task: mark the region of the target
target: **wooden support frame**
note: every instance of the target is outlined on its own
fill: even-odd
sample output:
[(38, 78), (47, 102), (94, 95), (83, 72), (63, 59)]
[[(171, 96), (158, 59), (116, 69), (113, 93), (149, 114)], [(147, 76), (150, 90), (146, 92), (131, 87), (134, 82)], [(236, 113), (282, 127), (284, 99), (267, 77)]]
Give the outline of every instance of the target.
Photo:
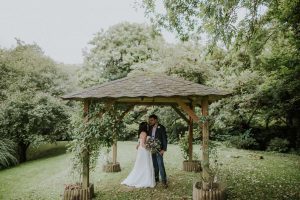
[[(209, 175), (209, 153), (208, 148), (209, 136), (208, 121), (203, 122), (205, 123), (200, 122), (199, 118), (195, 113), (193, 109), (192, 109), (182, 101), (179, 99), (177, 99), (177, 102), (180, 107), (186, 112), (193, 121), (198, 123), (201, 127), (199, 128), (202, 128), (202, 158), (203, 168), (202, 175), (204, 180), (209, 181), (210, 176)], [(201, 108), (202, 116), (207, 117), (208, 115), (208, 111), (209, 101), (208, 97), (204, 97), (201, 101)]]
[[(193, 120), (190, 116), (189, 119), (189, 136), (188, 140), (189, 146), (189, 161), (192, 161), (193, 159)], [(193, 105), (190, 105), (191, 110), (194, 112), (194, 108)]]
[(189, 123), (189, 119), (174, 105), (171, 105), (171, 106), (182, 119), (188, 123)]
[[(158, 105), (159, 104), (165, 104), (176, 103), (178, 98), (179, 97), (146, 97), (142, 98), (138, 97), (130, 98), (122, 97), (124, 98), (118, 98), (116, 101), (116, 102), (121, 103), (128, 103), (141, 104), (145, 103), (145, 104), (149, 103), (153, 105), (154, 104)], [(190, 103), (191, 100), (187, 98), (181, 98), (181, 102), (182, 101), (186, 103)]]
[[(208, 144), (209, 140), (209, 132), (208, 121), (206, 120), (202, 125), (202, 133), (203, 137), (202, 138), (202, 154), (203, 168), (202, 175), (204, 180), (209, 181), (210, 178), (209, 173), (209, 152), (208, 148), (209, 148)], [(201, 102), (201, 106), (202, 116), (207, 117), (208, 115), (208, 105), (209, 107), (208, 97), (204, 98), (203, 98)]]
[(179, 106), (194, 120), (192, 121), (199, 122), (199, 118), (194, 112), (185, 102), (180, 99), (177, 99), (176, 101)]
[[(89, 186), (89, 168), (90, 158), (89, 151), (89, 147), (87, 144), (86, 149), (83, 149), (82, 156), (83, 163), (82, 176), (82, 185), (83, 189), (87, 189)], [(84, 102), (84, 122), (87, 123), (88, 121), (88, 117), (90, 101), (86, 100)]]
[[(208, 122), (206, 121), (203, 123), (201, 122), (199, 117), (195, 114), (194, 109), (193, 102), (189, 101), (189, 103), (184, 99), (176, 98), (175, 105), (173, 101), (168, 103), (169, 102), (162, 102), (163, 104), (171, 106), (185, 121), (189, 123), (189, 160), (192, 160), (192, 151), (193, 153), (192, 144), (192, 134), (193, 122), (197, 123), (201, 126), (202, 130), (203, 137), (202, 146), (202, 158), (203, 168), (202, 175), (204, 180), (209, 180), (210, 176), (209, 175), (209, 158), (208, 145), (209, 137)], [(83, 151), (83, 174), (82, 178), (83, 188), (88, 188), (89, 184), (89, 150), (87, 146), (87, 149)], [(145, 103), (150, 105), (160, 105), (160, 102), (127, 102), (132, 104), (122, 114), (119, 120), (121, 121), (126, 114), (136, 105)], [(202, 116), (207, 117), (208, 115), (208, 109), (209, 101), (208, 97), (204, 97), (201, 101), (201, 108)], [(87, 115), (88, 117), (88, 110), (90, 102), (86, 99), (84, 102), (84, 121), (87, 122), (88, 120)], [(115, 103), (122, 103), (117, 101), (106, 102), (107, 104), (105, 111), (99, 114), (100, 119), (103, 114), (107, 111), (111, 109), (112, 105)], [(113, 146), (113, 163), (118, 163), (116, 162), (117, 154), (117, 146), (116, 141)], [(187, 112), (189, 119), (175, 106), (176, 104), (181, 107), (183, 111)]]

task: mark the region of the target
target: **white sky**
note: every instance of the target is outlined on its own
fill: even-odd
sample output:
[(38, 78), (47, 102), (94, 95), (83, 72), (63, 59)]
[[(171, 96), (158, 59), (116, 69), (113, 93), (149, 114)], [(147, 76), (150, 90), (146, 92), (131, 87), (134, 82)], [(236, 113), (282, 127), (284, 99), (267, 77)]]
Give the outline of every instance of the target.
[[(88, 42), (92, 39), (94, 34), (102, 28), (106, 30), (110, 26), (125, 21), (143, 23), (149, 23), (149, 20), (145, 18), (142, 8), (137, 10), (134, 7), (135, 0), (0, 0), (0, 48), (10, 48), (16, 46), (16, 38), (20, 39), (26, 43), (37, 43), (48, 56), (59, 62), (70, 64), (82, 63), (83, 59), (82, 54), (82, 49), (88, 47)], [(166, 40), (170, 42), (175, 41), (174, 36), (168, 33), (164, 33)]]

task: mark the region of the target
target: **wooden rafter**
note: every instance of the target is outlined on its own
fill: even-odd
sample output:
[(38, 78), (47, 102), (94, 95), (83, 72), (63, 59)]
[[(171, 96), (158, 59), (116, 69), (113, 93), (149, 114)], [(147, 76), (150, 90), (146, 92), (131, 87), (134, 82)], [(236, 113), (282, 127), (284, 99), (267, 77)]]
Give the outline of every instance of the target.
[(189, 119), (174, 105), (171, 105), (171, 106), (176, 112), (180, 117), (188, 123), (189, 123)]
[[(124, 97), (122, 98), (118, 98), (116, 101), (116, 102), (121, 103), (175, 103), (177, 102), (177, 98), (171, 97), (140, 97), (128, 98)], [(191, 100), (184, 98), (186, 99), (180, 99), (186, 103), (189, 103), (190, 101)]]
[(189, 106), (185, 104), (182, 100), (178, 98), (176, 101), (179, 106), (190, 116), (193, 120), (194, 121), (198, 123), (200, 122), (199, 119), (199, 118)]

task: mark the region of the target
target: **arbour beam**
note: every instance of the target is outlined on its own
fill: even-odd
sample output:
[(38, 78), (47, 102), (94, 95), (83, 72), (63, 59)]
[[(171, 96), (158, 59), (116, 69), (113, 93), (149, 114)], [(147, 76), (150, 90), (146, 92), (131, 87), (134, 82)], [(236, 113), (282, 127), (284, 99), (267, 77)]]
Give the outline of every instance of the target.
[(177, 107), (178, 106), (172, 105), (171, 106), (175, 111), (182, 119), (188, 123), (190, 122), (190, 119), (187, 118)]

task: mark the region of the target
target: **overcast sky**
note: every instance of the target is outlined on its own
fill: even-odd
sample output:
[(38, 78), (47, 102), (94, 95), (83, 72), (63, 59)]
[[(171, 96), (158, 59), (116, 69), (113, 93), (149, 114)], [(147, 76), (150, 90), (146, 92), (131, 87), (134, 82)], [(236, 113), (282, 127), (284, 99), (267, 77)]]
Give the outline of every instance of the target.
[[(92, 39), (94, 34), (102, 28), (106, 30), (110, 26), (125, 21), (143, 23), (149, 23), (149, 20), (145, 18), (142, 8), (137, 10), (134, 7), (135, 0), (0, 0), (0, 48), (10, 48), (16, 46), (16, 38), (20, 39), (26, 43), (37, 43), (48, 56), (59, 62), (70, 64), (82, 63), (83, 59), (82, 54), (82, 50), (88, 46), (88, 42)], [(165, 36), (168, 41), (175, 41), (174, 37), (166, 32)]]

